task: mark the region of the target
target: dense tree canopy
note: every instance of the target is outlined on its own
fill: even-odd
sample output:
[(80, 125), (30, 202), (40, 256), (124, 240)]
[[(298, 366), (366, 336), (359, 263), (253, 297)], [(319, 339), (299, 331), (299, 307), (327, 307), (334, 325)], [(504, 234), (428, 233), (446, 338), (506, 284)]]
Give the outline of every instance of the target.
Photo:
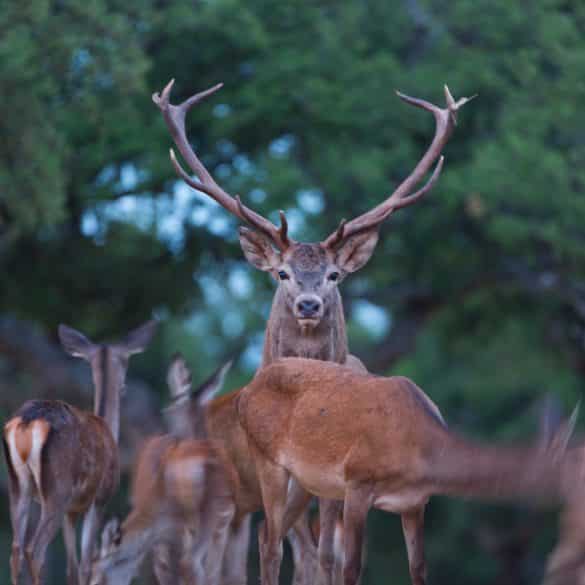
[[(534, 433), (536, 401), (551, 391), (571, 406), (583, 391), (585, 326), (585, 193), (585, 4), (568, 0), (515, 3), (504, 0), (377, 0), (342, 2), (235, 0), (96, 2), (35, 0), (30, 2), (9, 1), (0, 12), (0, 314), (34, 322), (54, 340), (56, 324), (66, 321), (97, 337), (116, 335), (154, 313), (164, 321), (163, 332), (151, 357), (138, 362), (137, 373), (161, 391), (166, 359), (181, 347), (200, 378), (229, 353), (240, 351), (238, 382), (249, 378), (255, 365), (272, 292), (270, 280), (245, 262), (236, 240), (237, 221), (216, 205), (180, 185), (167, 158), (171, 140), (150, 95), (175, 77), (174, 101), (223, 80), (224, 89), (188, 116), (189, 133), (198, 152), (223, 186), (274, 219), (279, 208), (286, 210), (295, 238), (315, 241), (327, 235), (340, 221), (376, 205), (412, 168), (432, 138), (432, 117), (397, 100), (394, 89), (441, 103), (444, 82), (456, 96), (479, 94), (461, 113), (458, 127), (446, 149), (445, 169), (437, 187), (420, 203), (391, 217), (385, 224), (373, 260), (343, 287), (352, 350), (376, 373), (403, 373), (412, 377), (436, 401), (452, 427), (476, 436), (507, 439)], [(535, 583), (550, 541), (549, 518), (520, 511), (436, 500), (429, 508), (428, 532), (431, 583)], [(408, 583), (406, 559), (397, 522), (376, 513), (371, 524), (368, 583)], [(3, 397), (5, 408), (17, 406), (19, 383), (3, 378), (0, 387), (14, 388), (14, 402)], [(9, 371), (10, 353), (0, 352), (0, 376)]]

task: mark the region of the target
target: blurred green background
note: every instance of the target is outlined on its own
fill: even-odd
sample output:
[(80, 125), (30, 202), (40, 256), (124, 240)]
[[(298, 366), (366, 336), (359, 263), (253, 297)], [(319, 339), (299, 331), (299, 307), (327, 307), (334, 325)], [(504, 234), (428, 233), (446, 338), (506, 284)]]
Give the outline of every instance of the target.
[[(64, 321), (98, 339), (118, 336), (154, 314), (163, 324), (149, 352), (132, 360), (125, 403), (123, 454), (128, 466), (141, 439), (161, 427), (160, 408), (166, 403), (165, 370), (171, 353), (182, 349), (200, 381), (231, 354), (240, 356), (226, 386), (231, 390), (250, 378), (257, 364), (274, 287), (269, 277), (246, 263), (237, 241), (237, 222), (222, 209), (177, 181), (167, 156), (171, 140), (150, 95), (175, 77), (175, 101), (223, 80), (225, 88), (191, 114), (187, 124), (194, 145), (221, 185), (273, 219), (279, 208), (285, 209), (295, 238), (314, 242), (328, 234), (338, 223), (375, 205), (412, 169), (433, 136), (432, 117), (397, 100), (394, 89), (443, 104), (442, 85), (447, 82), (456, 98), (476, 93), (480, 96), (462, 110), (457, 130), (445, 150), (447, 164), (437, 187), (420, 203), (387, 220), (371, 263), (342, 285), (351, 348), (374, 373), (410, 375), (439, 405), (451, 427), (478, 438), (509, 440), (534, 434), (538, 398), (551, 391), (569, 408), (583, 394), (585, 367), (585, 50), (585, 3), (574, 0), (371, 0), (270, 2), (265, 0), (6, 1), (0, 14), (0, 409), (4, 419), (27, 397), (58, 397), (88, 405), (91, 394), (86, 365), (66, 357), (56, 345), (56, 325)], [(436, 498), (428, 508), (426, 533), (430, 585), (519, 585), (536, 583), (554, 535), (554, 514)], [(409, 584), (406, 556), (398, 519), (381, 513), (370, 514), (367, 584)], [(0, 583), (8, 583), (9, 529), (5, 471), (1, 473)], [(49, 557), (50, 583), (64, 582), (62, 548), (56, 542)], [(124, 492), (111, 509), (127, 510)], [(250, 569), (255, 580), (257, 559), (251, 554)]]

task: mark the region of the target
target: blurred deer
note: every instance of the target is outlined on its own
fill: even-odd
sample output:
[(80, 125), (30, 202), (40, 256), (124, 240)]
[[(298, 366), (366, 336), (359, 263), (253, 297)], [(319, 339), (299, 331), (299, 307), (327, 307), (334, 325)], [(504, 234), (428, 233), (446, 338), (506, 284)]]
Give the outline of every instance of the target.
[[(153, 549), (155, 572), (160, 583), (171, 585), (179, 582), (215, 585), (220, 582), (223, 552), (235, 510), (234, 495), (237, 479), (236, 473), (223, 463), (216, 445), (204, 439), (186, 438), (183, 434), (191, 431), (179, 424), (180, 432), (151, 438), (140, 451), (134, 473), (131, 496), (132, 510), (120, 528), (115, 524), (109, 523), (103, 532), (100, 556), (93, 566), (91, 585), (127, 585), (137, 573), (146, 555)], [(169, 367), (168, 382), (177, 401), (183, 401), (185, 393), (191, 393), (191, 375), (183, 359), (178, 355)], [(193, 393), (202, 400), (212, 395), (220, 389), (225, 374), (230, 364), (226, 364)], [(170, 410), (171, 427), (183, 414), (175, 403)]]
[[(208, 439), (205, 418), (206, 406), (222, 389), (226, 375), (232, 364), (231, 360), (219, 368), (204, 382), (193, 390), (192, 383), (192, 374), (182, 354), (176, 354), (172, 360), (167, 373), (167, 382), (172, 402), (164, 411), (164, 416), (171, 435), (179, 439), (195, 439), (204, 440)], [(178, 532), (175, 542), (166, 542), (155, 546), (153, 553), (154, 569), (160, 585), (174, 585), (176, 581), (176, 572), (173, 568), (185, 553), (192, 550), (192, 539)], [(223, 570), (229, 574), (229, 568), (234, 565), (239, 569), (242, 562), (237, 550), (230, 550)], [(232, 532), (240, 528), (231, 526), (228, 543), (238, 543)], [(209, 543), (200, 540), (203, 549)], [(249, 523), (244, 528), (249, 532)], [(247, 556), (247, 547), (242, 553)]]
[[(170, 155), (177, 174), (195, 190), (209, 196), (253, 230), (241, 226), (239, 233), (241, 246), (248, 261), (257, 268), (270, 274), (278, 284), (266, 329), (262, 365), (266, 366), (281, 357), (297, 356), (341, 363), (359, 371), (366, 371), (362, 363), (348, 352), (347, 335), (341, 298), (338, 287), (347, 275), (361, 269), (370, 258), (377, 244), (380, 225), (395, 211), (419, 201), (435, 184), (440, 174), (444, 160), (441, 154), (456, 123), (457, 112), (470, 98), (455, 100), (445, 85), (446, 108), (439, 108), (429, 102), (397, 93), (407, 103), (430, 112), (435, 117), (435, 135), (429, 147), (410, 175), (379, 205), (350, 221), (343, 220), (335, 231), (319, 243), (296, 242), (289, 236), (286, 218), (280, 211), (280, 228), (242, 203), (238, 196), (233, 197), (218, 185), (192, 149), (185, 131), (185, 116), (192, 107), (221, 88), (222, 83), (195, 95), (176, 106), (169, 102), (174, 79), (160, 93), (153, 94), (153, 100), (160, 109), (176, 145), (197, 179), (192, 178), (181, 166), (171, 148)], [(245, 436), (237, 421), (235, 405), (237, 392), (212, 402), (208, 409), (208, 428), (211, 436), (225, 441), (227, 451), (240, 475), (240, 491), (237, 501), (236, 523), (262, 506), (260, 488)], [(321, 567), (326, 583), (330, 583), (333, 569), (333, 556), (325, 552), (331, 550), (335, 518), (339, 515), (340, 503), (320, 501), (322, 524), (319, 546)], [(312, 554), (312, 541), (306, 519), (295, 524), (295, 580), (312, 583), (312, 575), (306, 579), (301, 577), (302, 566)], [(292, 515), (298, 517), (297, 509), (306, 507), (308, 496), (295, 480), (291, 480), (288, 506)], [(421, 189), (414, 189), (437, 162), (429, 179)], [(245, 563), (237, 573), (245, 575)], [(422, 514), (418, 520), (422, 525)]]
[(562, 495), (562, 466), (564, 453), (576, 419), (576, 414), (554, 434), (545, 453), (542, 444), (531, 447), (497, 447), (475, 444), (448, 431), (431, 400), (410, 379), (399, 377), (387, 378), (361, 374), (335, 364), (289, 357), (264, 368), (239, 395), (238, 408), (240, 419), (253, 448), (266, 517), (266, 528), (261, 537), (261, 572), (263, 585), (277, 585), (282, 549), (281, 540), (293, 518), (287, 518), (286, 504), (289, 479), (292, 474), (308, 492), (326, 498), (343, 500), (344, 585), (356, 585), (361, 573), (362, 543), (367, 513), (371, 507), (401, 514), (412, 584), (424, 585), (426, 574), (421, 516), (431, 494), (487, 498), (559, 500)]
[[(154, 333), (157, 322), (151, 321), (129, 334), (123, 341), (110, 344), (96, 344), (79, 332), (64, 325), (59, 326), (59, 336), (64, 349), (72, 355), (90, 361), (94, 385), (94, 412), (90, 413), (58, 400), (34, 400), (26, 402), (5, 425), (3, 436), (4, 449), (9, 475), (10, 508), (13, 533), (11, 560), (12, 584), (17, 585), (25, 558), (34, 585), (40, 585), (46, 549), (62, 524), (67, 556), (67, 581), (70, 585), (79, 583), (85, 585), (89, 574), (91, 557), (103, 507), (117, 488), (119, 476), (118, 449), (120, 395), (124, 386), (129, 356), (144, 351)], [(33, 536), (27, 541), (28, 516), (34, 500), (40, 502), (41, 514)], [(84, 515), (81, 544), (81, 563), (78, 567), (75, 527), (78, 518)]]
[(548, 558), (545, 572), (544, 585), (585, 585), (585, 507), (583, 503), (583, 495), (585, 487), (585, 443), (581, 442), (570, 449), (564, 462), (563, 469), (563, 505), (559, 527), (559, 540), (552, 553)]

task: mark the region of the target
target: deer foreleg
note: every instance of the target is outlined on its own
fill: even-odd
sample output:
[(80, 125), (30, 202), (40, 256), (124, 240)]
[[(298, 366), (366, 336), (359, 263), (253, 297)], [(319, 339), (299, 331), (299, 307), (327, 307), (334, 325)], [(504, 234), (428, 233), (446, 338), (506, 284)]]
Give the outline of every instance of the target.
[(278, 579), (282, 555), (283, 524), (288, 488), (289, 474), (287, 470), (266, 460), (257, 459), (258, 472), (266, 518), (263, 529), (259, 533), (261, 579), (262, 585), (278, 585)]
[(367, 514), (372, 502), (372, 490), (369, 485), (355, 487), (349, 488), (346, 493), (344, 504), (344, 560), (343, 579), (344, 585), (356, 585), (360, 578), (362, 567), (362, 555), (363, 543)]
[(312, 585), (316, 571), (317, 561), (314, 539), (309, 526), (307, 510), (311, 497), (293, 477), (289, 484), (285, 514), (283, 522), (283, 531), (287, 536), (292, 550), (294, 565), (294, 576), (293, 585)]
[(401, 515), (402, 527), (408, 554), (409, 570), (413, 585), (425, 585), (426, 575), (426, 567), (424, 553), (424, 514), (425, 506), (418, 508)]
[(343, 508), (343, 502), (340, 501), (319, 499), (319, 522), (320, 532), (318, 548), (320, 573), (319, 578), (320, 585), (333, 585), (334, 581), (335, 561), (335, 529), (337, 520), (339, 519)]

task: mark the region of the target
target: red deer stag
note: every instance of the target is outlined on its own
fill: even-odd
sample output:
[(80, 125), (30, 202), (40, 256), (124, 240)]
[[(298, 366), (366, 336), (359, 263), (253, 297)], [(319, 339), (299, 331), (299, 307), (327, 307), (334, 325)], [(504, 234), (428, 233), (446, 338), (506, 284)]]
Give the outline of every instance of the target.
[(387, 378), (358, 373), (334, 364), (298, 358), (287, 358), (262, 369), (239, 396), (238, 409), (240, 419), (253, 446), (266, 517), (266, 527), (261, 539), (261, 568), (263, 585), (277, 585), (282, 550), (281, 541), (287, 527), (285, 509), (289, 476), (294, 476), (307, 491), (320, 497), (344, 501), (344, 585), (355, 585), (360, 577), (363, 533), (368, 510), (372, 507), (401, 514), (412, 582), (416, 585), (425, 585), (425, 567), (421, 516), (430, 496), (436, 494), (479, 497), (518, 498), (560, 498), (562, 457), (575, 422), (576, 412), (554, 437), (544, 458), (542, 445), (532, 448), (489, 447), (472, 443), (448, 431), (431, 400), (410, 380), (400, 377)]
[[(203, 439), (187, 438), (174, 434), (152, 437), (140, 452), (134, 472), (131, 499), (133, 508), (119, 530), (109, 523), (103, 533), (100, 557), (93, 565), (91, 585), (128, 585), (137, 572), (146, 555), (153, 549), (155, 554), (155, 572), (160, 583), (169, 585), (181, 582), (215, 585), (220, 582), (223, 552), (235, 509), (234, 495), (237, 479), (235, 472), (225, 467), (213, 443)], [(191, 376), (182, 358), (176, 357), (170, 366), (168, 380), (173, 393), (181, 400), (183, 392), (190, 392)], [(209, 397), (219, 390), (228, 363), (195, 391), (196, 395)], [(179, 549), (179, 559), (172, 557)], [(176, 410), (172, 416), (182, 416)], [(182, 550), (187, 553), (183, 559)]]
[[(176, 171), (183, 180), (196, 190), (206, 194), (239, 219), (255, 229), (240, 228), (240, 243), (248, 261), (257, 268), (270, 273), (278, 283), (266, 329), (262, 365), (266, 366), (278, 358), (292, 356), (311, 358), (345, 364), (359, 371), (365, 371), (363, 364), (348, 352), (346, 329), (341, 298), (338, 286), (348, 274), (357, 271), (367, 263), (377, 243), (380, 226), (394, 211), (417, 202), (431, 189), (439, 177), (443, 164), (441, 153), (455, 125), (458, 111), (470, 98), (455, 100), (445, 85), (446, 108), (440, 108), (429, 102), (397, 93), (407, 103), (430, 112), (435, 118), (435, 135), (429, 147), (412, 172), (381, 204), (350, 221), (343, 220), (335, 231), (319, 243), (296, 242), (289, 235), (285, 215), (280, 211), (281, 224), (278, 228), (268, 220), (242, 203), (238, 196), (233, 197), (218, 185), (192, 149), (186, 136), (185, 123), (187, 112), (195, 105), (218, 90), (222, 83), (192, 96), (179, 105), (169, 103), (173, 80), (160, 93), (153, 94), (153, 100), (160, 109), (176, 145), (197, 179), (193, 179), (181, 166), (171, 148), (171, 159)], [(237, 393), (210, 403), (208, 424), (211, 436), (228, 442), (227, 452), (241, 475), (236, 517), (236, 521), (262, 507), (259, 487), (244, 434), (237, 422), (235, 403)], [(332, 546), (334, 523), (339, 513), (339, 504), (320, 501), (322, 524), (319, 546), (321, 567), (327, 583), (331, 582), (333, 566)], [(311, 538), (305, 521), (293, 527), (298, 531), (294, 541), (303, 548), (298, 557), (303, 560), (310, 556)], [(306, 494), (293, 481), (289, 498), (290, 513), (296, 516), (296, 508), (306, 506)], [(423, 187), (415, 192), (415, 188), (438, 161), (429, 179)], [(297, 580), (301, 567), (295, 562)], [(245, 564), (237, 573), (245, 575)]]
[[(90, 361), (94, 386), (94, 413), (84, 411), (62, 401), (34, 400), (26, 402), (4, 426), (3, 442), (9, 475), (10, 508), (13, 533), (11, 560), (12, 584), (17, 585), (25, 559), (34, 585), (40, 585), (46, 549), (62, 524), (67, 554), (67, 583), (85, 585), (89, 576), (91, 556), (103, 506), (114, 492), (118, 484), (119, 468), (117, 444), (119, 425), (120, 394), (124, 386), (129, 356), (144, 351), (155, 331), (156, 322), (151, 321), (129, 334), (122, 342), (102, 345), (94, 343), (77, 331), (63, 325), (58, 328), (61, 342), (67, 353)], [(33, 500), (39, 501), (41, 509), (40, 519), (31, 538), (27, 540), (28, 517)], [(81, 562), (78, 569), (75, 527), (77, 519), (84, 514), (81, 547)]]

